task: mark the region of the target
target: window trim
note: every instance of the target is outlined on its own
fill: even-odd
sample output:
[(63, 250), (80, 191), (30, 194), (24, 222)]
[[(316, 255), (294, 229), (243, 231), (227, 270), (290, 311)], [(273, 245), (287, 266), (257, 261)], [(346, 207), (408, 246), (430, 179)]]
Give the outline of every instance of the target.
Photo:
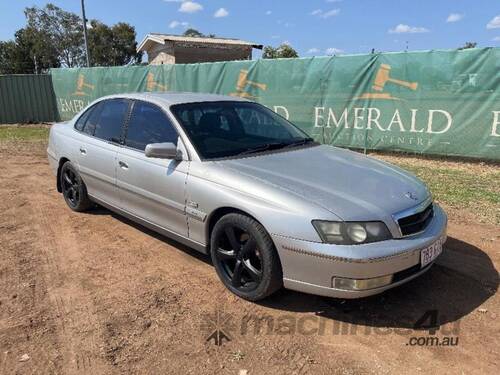
[[(78, 119), (74, 121), (73, 126), (73, 130), (80, 134), (88, 137), (93, 138), (104, 143), (109, 144), (116, 146), (123, 146), (124, 134), (124, 129), (130, 117), (131, 109), (131, 103), (133, 99), (125, 97), (114, 97), (103, 99), (91, 104), (78, 118)], [(103, 103), (107, 102), (112, 100), (123, 100), (128, 103), (128, 107), (121, 126), (120, 142), (118, 143), (106, 140), (95, 136), (95, 131), (92, 135), (80, 130), (76, 129), (76, 124), (80, 118), (86, 114), (87, 112), (96, 108)], [(86, 125), (86, 121), (84, 125)]]
[(132, 117), (133, 111), (137, 102), (145, 103), (157, 108), (164, 114), (166, 118), (170, 123), (171, 126), (177, 135), (177, 147), (180, 139), (183, 144), (183, 148), (186, 149), (188, 160), (190, 160), (189, 153), (185, 145), (181, 135), (174, 122), (171, 117), (166, 110), (165, 110), (159, 105), (150, 101), (141, 99), (132, 98), (129, 113), (124, 127), (123, 134), (123, 142), (121, 146), (129, 150), (135, 151), (145, 156), (145, 150), (138, 149), (130, 146), (126, 145), (126, 139), (128, 132), (129, 123)]
[[(74, 121), (73, 126), (73, 127), (76, 131), (83, 132), (83, 128), (84, 128), (88, 120), (88, 117), (90, 117), (92, 111), (95, 110), (99, 103), (96, 103), (96, 104), (89, 107), (85, 110), (81, 112), (83, 113)], [(82, 130), (80, 130), (77, 128), (77, 124), (84, 116), (88, 116), (87, 115), (89, 116), (86, 118), (84, 124), (83, 122)]]

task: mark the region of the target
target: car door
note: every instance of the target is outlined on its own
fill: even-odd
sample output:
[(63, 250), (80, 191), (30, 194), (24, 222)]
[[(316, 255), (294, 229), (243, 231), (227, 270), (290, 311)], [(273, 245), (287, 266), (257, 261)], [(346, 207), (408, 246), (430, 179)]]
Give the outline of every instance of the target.
[(121, 208), (140, 218), (177, 234), (187, 237), (187, 222), (185, 212), (185, 188), (189, 164), (188, 160), (177, 161), (172, 159), (149, 158), (145, 156), (144, 151), (147, 144), (165, 142), (178, 143), (178, 134), (169, 118), (163, 110), (154, 104), (143, 101), (133, 101), (131, 113), (125, 131), (124, 146), (118, 150), (116, 166), (117, 170), (117, 184), (119, 191)]
[(116, 157), (123, 131), (123, 127), (129, 108), (130, 100), (122, 99), (113, 99), (100, 102), (86, 111), (76, 123), (75, 128), (79, 133), (78, 139), (77, 162), (80, 173), (87, 187), (88, 194), (93, 197), (115, 206), (119, 203), (116, 184)]

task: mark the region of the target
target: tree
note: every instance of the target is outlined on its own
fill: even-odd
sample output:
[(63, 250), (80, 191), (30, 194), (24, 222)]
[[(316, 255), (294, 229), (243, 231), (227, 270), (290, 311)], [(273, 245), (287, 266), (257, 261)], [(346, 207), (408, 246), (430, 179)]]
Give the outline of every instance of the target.
[[(18, 71), (18, 63), (15, 59), (16, 47), (16, 43), (13, 41), (0, 41), (0, 74), (16, 74), (24, 73), (24, 71)], [(29, 65), (29, 60), (26, 59), (21, 65), (28, 63)]]
[(188, 28), (183, 34), (183, 36), (192, 37), (203, 37), (204, 35), (200, 32), (197, 30), (192, 28)]
[(297, 52), (291, 45), (284, 43), (279, 46), (275, 48), (271, 46), (265, 46), (263, 50), (262, 58), (266, 59), (285, 58), (295, 58), (299, 57)]
[(204, 34), (197, 30), (192, 28), (188, 28), (183, 34), (183, 36), (192, 37), (203, 37), (210, 38), (214, 38), (217, 36), (214, 34)]
[[(24, 9), (28, 25), (16, 32), (14, 41), (0, 42), (0, 74), (26, 73), (42, 73), (53, 67), (68, 67), (83, 66), (86, 62), (81, 18), (77, 15), (63, 10), (52, 4), (48, 4), (43, 8), (33, 7)], [(91, 53), (91, 60), (97, 65), (107, 66), (122, 65), (141, 62), (142, 54), (136, 52), (135, 28), (125, 23), (119, 23), (110, 27), (97, 21), (92, 21), (94, 28), (89, 31), (89, 41)]]
[(110, 27), (96, 20), (92, 20), (89, 32), (89, 46), (92, 65), (103, 66), (112, 66), (127, 65), (133, 63), (140, 63), (143, 54), (136, 51), (137, 46), (135, 28), (126, 23), (119, 23)]
[(44, 36), (45, 40), (55, 51), (62, 66), (69, 67), (82, 66), (85, 60), (85, 54), (83, 42), (82, 20), (79, 16), (73, 13), (65, 11), (50, 3), (43, 8), (33, 7), (25, 9), (25, 15), (27, 19), (27, 27), (37, 33)]
[(458, 48), (458, 50), (470, 49), (471, 48), (476, 48), (477, 44), (477, 42), (466, 42), (464, 45), (464, 46)]
[(47, 43), (47, 39), (44, 34), (27, 27), (18, 30), (15, 34), (15, 41), (0, 42), (0, 74), (38, 74), (46, 71), (50, 68), (60, 66), (57, 55), (49, 43)]

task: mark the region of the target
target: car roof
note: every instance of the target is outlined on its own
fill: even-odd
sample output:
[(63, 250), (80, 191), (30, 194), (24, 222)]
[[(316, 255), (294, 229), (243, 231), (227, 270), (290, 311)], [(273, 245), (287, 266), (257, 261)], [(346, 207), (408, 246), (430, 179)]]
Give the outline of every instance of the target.
[(182, 92), (146, 92), (142, 93), (134, 93), (118, 94), (106, 96), (100, 99), (102, 100), (116, 98), (127, 98), (141, 100), (151, 100), (164, 103), (162, 104), (169, 105), (200, 102), (227, 101), (248, 101), (248, 100), (235, 96), (202, 93)]

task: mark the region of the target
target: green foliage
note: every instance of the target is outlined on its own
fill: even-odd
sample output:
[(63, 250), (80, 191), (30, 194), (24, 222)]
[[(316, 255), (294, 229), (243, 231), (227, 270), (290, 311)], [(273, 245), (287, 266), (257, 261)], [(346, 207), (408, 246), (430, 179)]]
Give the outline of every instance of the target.
[(98, 21), (93, 20), (88, 35), (88, 39), (92, 65), (101, 66), (114, 66), (125, 65), (133, 63), (140, 63), (143, 54), (136, 51), (137, 46), (135, 28), (126, 23), (119, 23), (110, 27)]
[(20, 74), (28, 72), (28, 73), (33, 72), (33, 63), (29, 57), (29, 52), (24, 49), (18, 47), (14, 41), (5, 41), (7, 42), (0, 41), (0, 74)]
[(210, 38), (214, 38), (217, 36), (214, 34), (204, 34), (197, 30), (192, 28), (188, 28), (183, 34), (183, 36), (192, 37), (201, 37)]
[(299, 57), (298, 53), (293, 47), (285, 43), (275, 48), (271, 46), (265, 46), (263, 50), (262, 58), (266, 59), (287, 58), (295, 58)]
[(188, 28), (183, 34), (184, 36), (191, 37), (204, 37), (204, 35), (200, 32), (197, 30), (192, 28)]
[[(13, 41), (0, 42), (0, 74), (36, 74), (44, 72), (53, 67), (73, 67), (84, 66), (86, 62), (83, 33), (82, 20), (78, 15), (64, 10), (50, 3), (41, 9), (37, 6), (25, 8), (26, 26), (18, 30)], [(140, 63), (142, 54), (136, 52), (135, 28), (126, 23), (118, 23), (110, 27), (96, 20), (91, 22), (93, 26), (89, 31), (89, 46), (92, 64), (102, 66), (114, 66), (135, 63)]]
[(45, 126), (16, 126), (2, 125), (0, 128), (0, 141), (46, 141), (48, 137), (49, 133), (49, 128)]
[(56, 67), (61, 66), (55, 52), (45, 35), (29, 27), (25, 27), (16, 31), (14, 41), (0, 42), (0, 74), (38, 74), (43, 72), (52, 67)]
[(27, 25), (33, 32), (33, 36), (43, 39), (44, 42), (51, 47), (49, 53), (55, 53), (61, 66), (70, 67), (81, 66), (85, 60), (85, 53), (83, 43), (82, 21), (80, 17), (74, 13), (68, 12), (50, 3), (43, 8), (33, 7), (25, 9), (25, 14), (27, 21)]
[(476, 48), (477, 44), (477, 42), (466, 42), (464, 45), (464, 46), (457, 48), (460, 50), (474, 48)]

